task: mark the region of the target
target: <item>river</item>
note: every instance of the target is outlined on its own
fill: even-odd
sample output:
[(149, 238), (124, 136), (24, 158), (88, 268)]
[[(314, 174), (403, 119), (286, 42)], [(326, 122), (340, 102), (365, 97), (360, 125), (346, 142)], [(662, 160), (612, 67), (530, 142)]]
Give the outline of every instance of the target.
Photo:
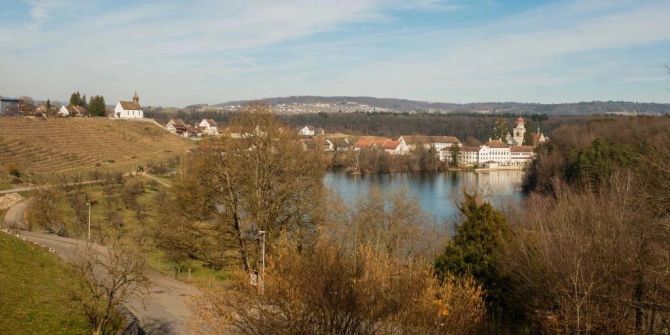
[(486, 172), (460, 171), (410, 173), (376, 174), (353, 176), (341, 171), (333, 170), (326, 173), (324, 180), (324, 185), (334, 191), (349, 204), (355, 203), (358, 198), (367, 194), (373, 187), (377, 187), (384, 193), (406, 190), (408, 194), (416, 199), (424, 211), (431, 215), (439, 222), (455, 222), (458, 217), (457, 203), (462, 196), (464, 188), (470, 192), (477, 190), (497, 207), (520, 204), (524, 197), (520, 187), (524, 171), (512, 170), (490, 171)]

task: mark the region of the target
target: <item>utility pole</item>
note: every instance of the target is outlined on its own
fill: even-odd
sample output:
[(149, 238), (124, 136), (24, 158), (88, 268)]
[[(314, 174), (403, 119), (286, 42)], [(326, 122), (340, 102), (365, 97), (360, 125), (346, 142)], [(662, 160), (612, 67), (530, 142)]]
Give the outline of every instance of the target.
[(88, 202), (86, 204), (88, 207), (88, 236), (87, 240), (90, 241), (91, 235), (91, 204), (92, 203)]
[(262, 243), (261, 247), (262, 251), (262, 266), (260, 278), (260, 283), (261, 293), (263, 293), (264, 289), (264, 282), (265, 262), (265, 231), (258, 231), (259, 235), (262, 239)]

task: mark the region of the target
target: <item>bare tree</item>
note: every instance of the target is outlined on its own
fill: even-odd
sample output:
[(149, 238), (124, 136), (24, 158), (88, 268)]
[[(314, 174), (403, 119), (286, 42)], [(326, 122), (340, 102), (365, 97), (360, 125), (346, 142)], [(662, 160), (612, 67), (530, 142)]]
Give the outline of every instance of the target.
[(232, 121), (229, 130), (224, 132), (222, 137), (203, 141), (196, 152), (187, 158), (180, 176), (180, 181), (174, 189), (176, 204), (182, 213), (190, 219), (200, 221), (219, 220), (218, 230), (228, 238), (220, 243), (236, 249), (241, 267), (246, 271), (251, 271), (257, 261), (255, 251), (259, 246), (258, 240), (252, 237), (260, 230), (268, 232), (268, 245), (271, 249), (272, 239), (283, 233), (290, 233), (299, 239), (307, 240), (307, 236), (315, 232), (314, 221), (318, 216), (318, 203), (321, 199), (321, 179), (324, 169), (322, 157), (316, 153), (305, 151), (297, 139), (297, 135), (280, 124), (266, 105), (253, 104), (246, 107), (239, 117)]
[(148, 293), (149, 279), (146, 274), (146, 263), (144, 255), (139, 250), (126, 245), (117, 244), (109, 246), (106, 249), (93, 244), (88, 244), (83, 248), (77, 249), (74, 261), (74, 271), (79, 279), (79, 286), (71, 292), (72, 298), (76, 301), (81, 303), (89, 320), (94, 335), (116, 334), (124, 318), (118, 309), (133, 296), (146, 296)]
[(433, 275), (431, 265), (427, 262), (394, 259), (385, 252), (378, 252), (367, 246), (363, 246), (353, 253), (347, 252), (329, 241), (322, 241), (315, 246), (311, 252), (296, 252), (295, 244), (278, 244), (270, 258), (263, 293), (247, 283), (244, 277), (235, 282), (235, 286), (210, 291), (195, 301), (194, 308), (196, 317), (189, 326), (198, 334), (213, 334), (217, 333), (236, 334), (476, 334), (480, 329), (485, 311), (482, 291), (471, 278), (450, 278), (441, 283)]

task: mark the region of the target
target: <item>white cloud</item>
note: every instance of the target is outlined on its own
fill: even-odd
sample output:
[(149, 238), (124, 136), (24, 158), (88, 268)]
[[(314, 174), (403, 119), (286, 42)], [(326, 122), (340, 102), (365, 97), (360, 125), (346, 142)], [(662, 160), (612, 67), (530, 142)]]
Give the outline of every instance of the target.
[[(77, 89), (93, 94), (101, 92), (111, 101), (129, 94), (136, 88), (152, 103), (181, 105), (198, 102), (217, 102), (221, 100), (291, 94), (341, 94), (389, 96), (458, 101), (526, 98), (526, 94), (599, 78), (609, 73), (623, 75), (619, 82), (652, 82), (653, 72), (623, 73), (614, 66), (599, 65), (608, 55), (589, 60), (576, 60), (577, 56), (604, 50), (628, 49), (670, 41), (670, 4), (664, 1), (572, 1), (556, 3), (474, 25), (454, 24), (448, 29), (401, 25), (404, 11), (439, 13), (448, 20), (451, 11), (467, 9), (452, 1), (420, 0), (414, 1), (384, 0), (310, 1), (233, 0), (224, 2), (167, 0), (158, 2), (141, 2), (130, 7), (101, 9), (98, 3), (76, 0), (25, 0), (30, 4), (33, 21), (41, 23), (33, 29), (17, 26), (0, 26), (0, 41), (13, 41), (0, 44), (0, 75), (11, 80), (0, 80), (0, 93), (67, 97), (70, 91)], [(616, 67), (630, 65), (622, 60)], [(358, 29), (372, 26), (380, 29)]]

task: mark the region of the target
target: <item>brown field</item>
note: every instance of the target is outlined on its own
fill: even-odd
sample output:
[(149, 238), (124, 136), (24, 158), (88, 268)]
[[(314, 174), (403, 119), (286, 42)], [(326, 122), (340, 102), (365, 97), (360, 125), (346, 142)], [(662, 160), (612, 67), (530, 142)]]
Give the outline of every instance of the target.
[(146, 163), (166, 160), (184, 153), (194, 146), (192, 142), (171, 134), (148, 120), (140, 121), (111, 120), (103, 118), (66, 118), (62, 119), (0, 118), (0, 165), (14, 165), (22, 171), (37, 175), (62, 174), (98, 169), (119, 170), (127, 170)]

